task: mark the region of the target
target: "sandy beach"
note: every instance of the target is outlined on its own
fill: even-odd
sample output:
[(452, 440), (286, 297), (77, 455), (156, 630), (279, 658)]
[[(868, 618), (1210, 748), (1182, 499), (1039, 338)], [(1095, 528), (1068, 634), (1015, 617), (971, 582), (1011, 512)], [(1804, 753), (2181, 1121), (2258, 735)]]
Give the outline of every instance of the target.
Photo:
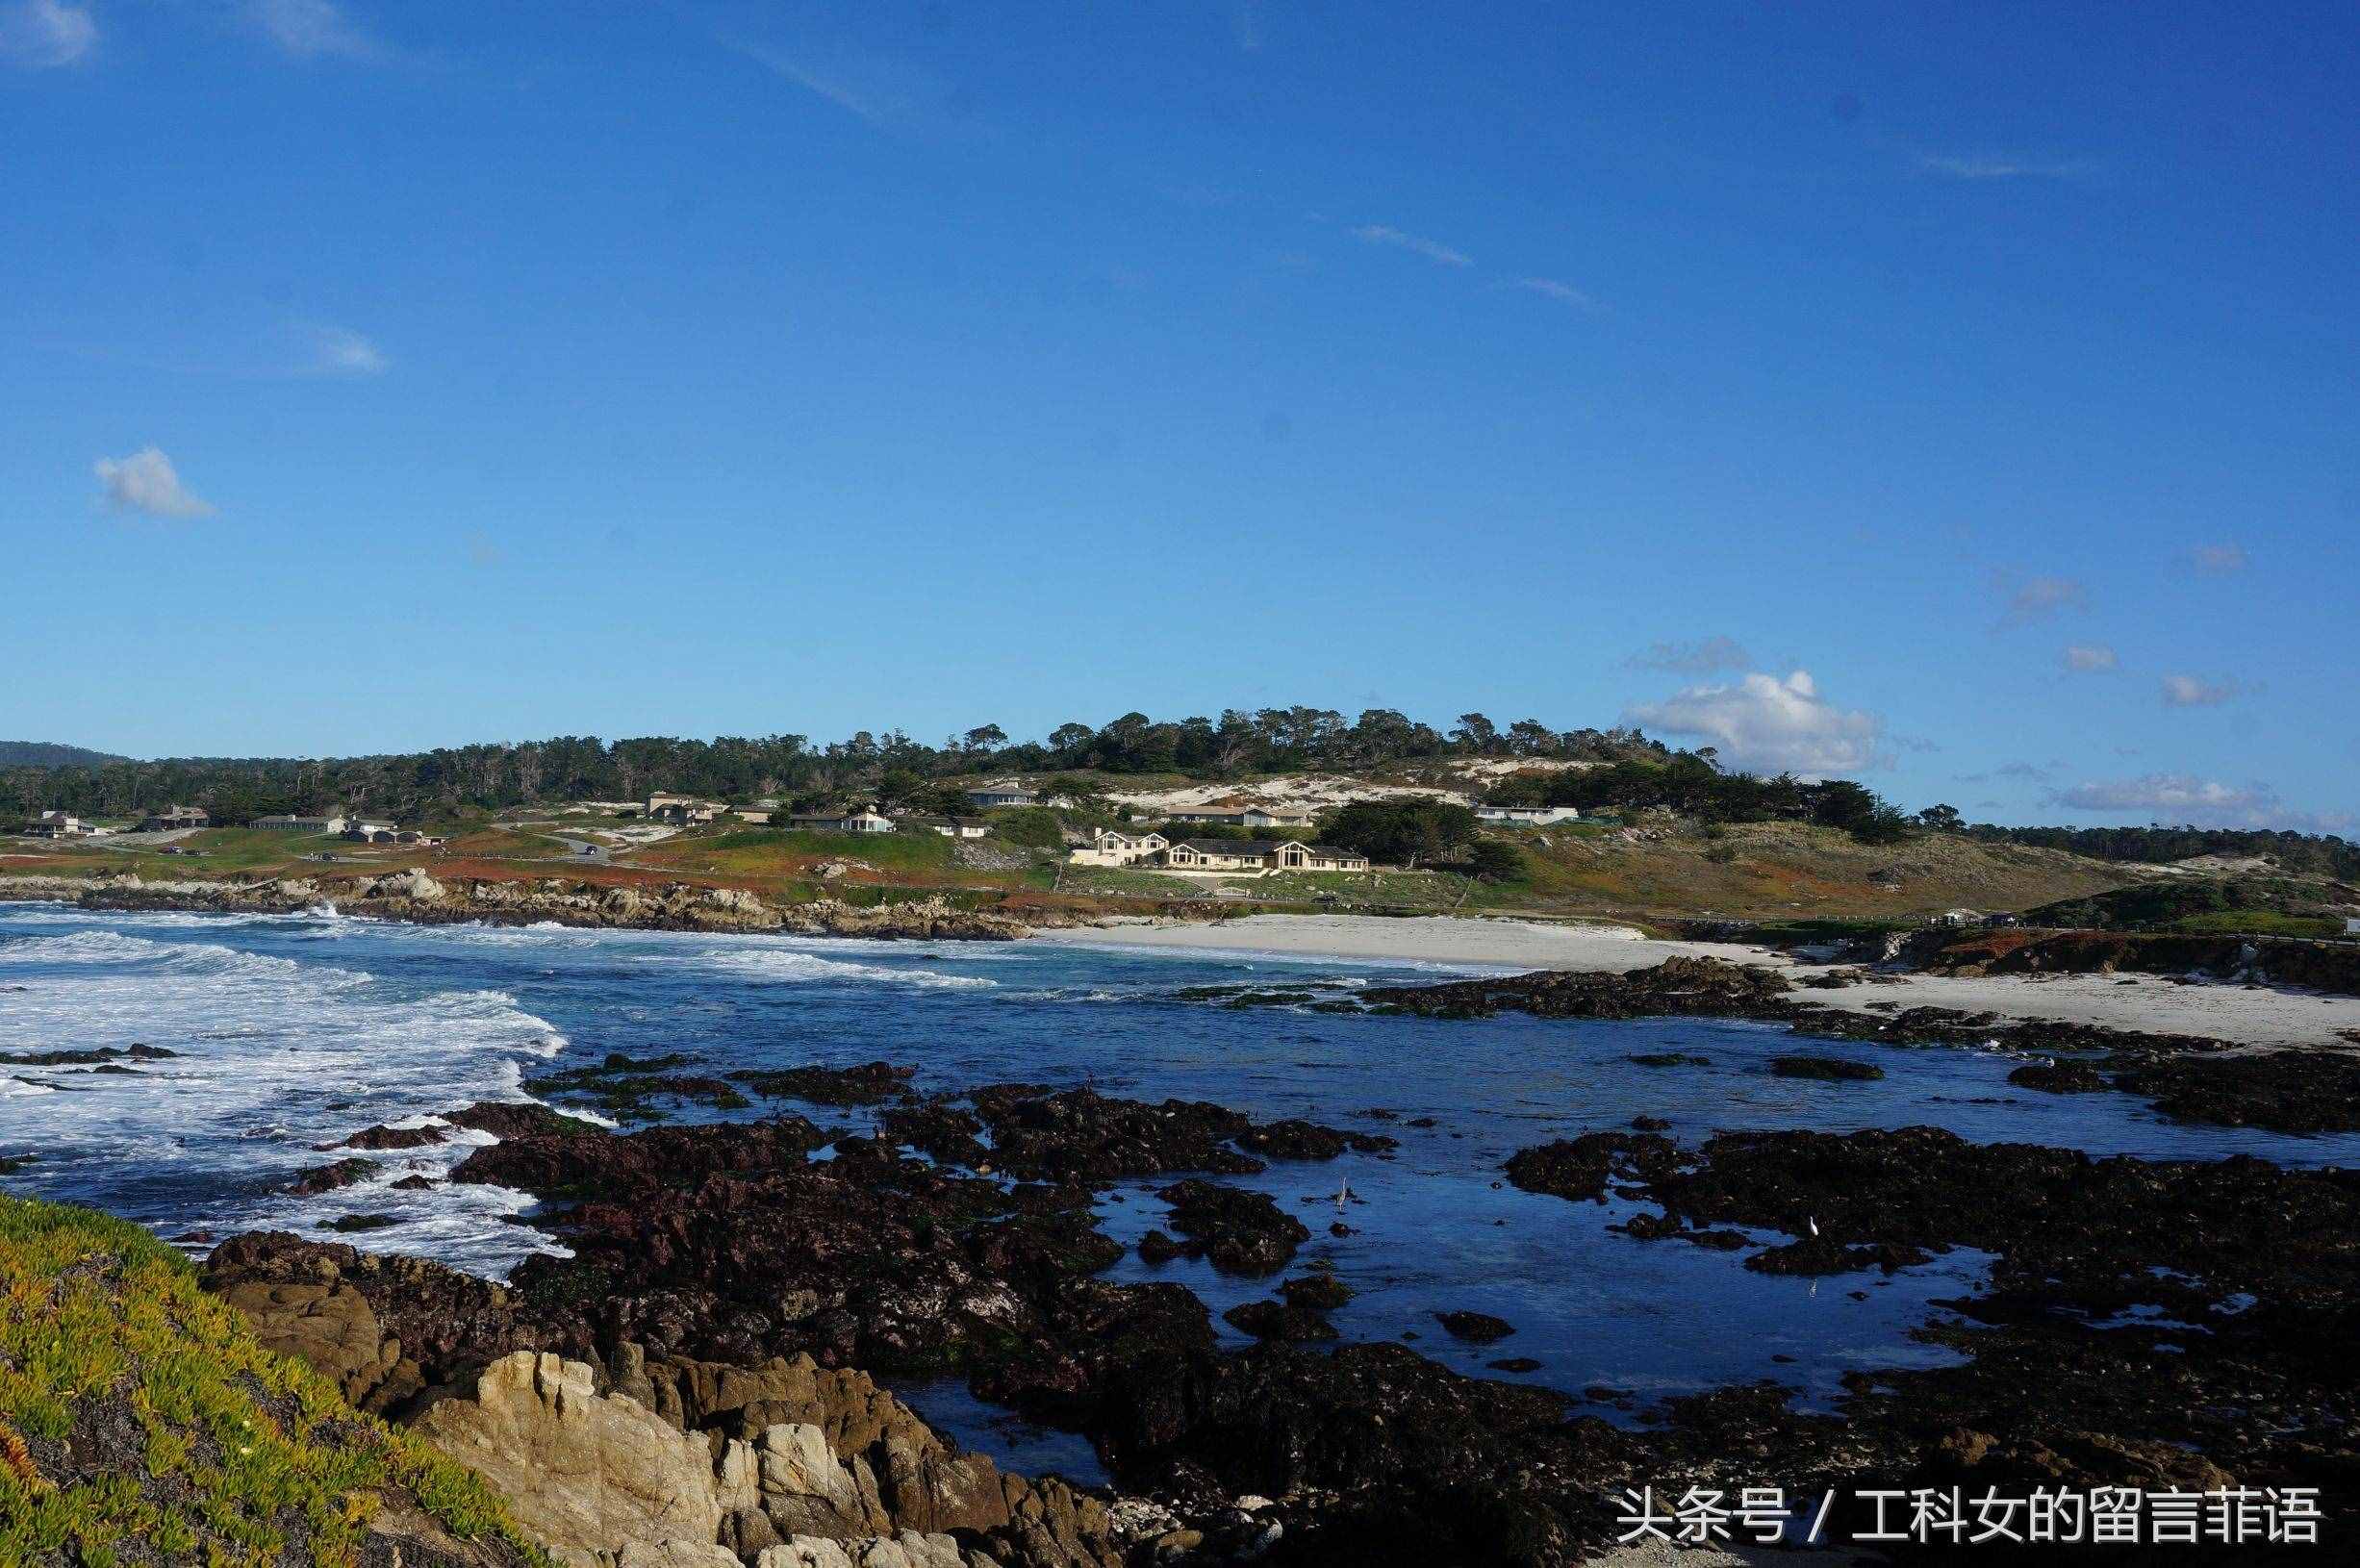
[[(1329, 957), (1470, 967), (1620, 972), (1651, 966), (1677, 954), (1773, 965), (1803, 976), (1824, 969), (1754, 946), (1651, 939), (1627, 926), (1452, 917), (1395, 918), (1343, 915), (1262, 915), (1218, 923), (1126, 923), (1039, 934), (1034, 939), (1180, 951), (1257, 952), (1296, 957)], [(1836, 1009), (1865, 1011), (1879, 1003), (1994, 1012), (2012, 1018), (2043, 1018), (2142, 1031), (2194, 1034), (2252, 1047), (2297, 1046), (2351, 1047), (2338, 1032), (2360, 1029), (2360, 998), (2215, 982), (2187, 982), (2157, 975), (2062, 974), (2050, 976), (1905, 976), (1894, 982), (1807, 993), (1807, 1000)]]

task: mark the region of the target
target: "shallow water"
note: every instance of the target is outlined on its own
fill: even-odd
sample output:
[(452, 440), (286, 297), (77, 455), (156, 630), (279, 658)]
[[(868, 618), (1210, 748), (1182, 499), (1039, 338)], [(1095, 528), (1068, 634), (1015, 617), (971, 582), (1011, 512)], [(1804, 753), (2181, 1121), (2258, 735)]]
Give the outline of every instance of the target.
[[(1415, 1337), (1418, 1350), (1472, 1373), (1506, 1355), (1542, 1361), (1525, 1379), (1571, 1390), (1601, 1383), (1647, 1398), (1770, 1375), (1827, 1398), (1843, 1370), (1938, 1357), (1907, 1337), (1930, 1302), (1972, 1286), (1985, 1260), (1962, 1252), (1897, 1275), (1794, 1280), (1744, 1272), (1740, 1255), (1636, 1240), (1607, 1229), (1626, 1209), (1529, 1195), (1506, 1186), (1499, 1166), (1517, 1148), (1658, 1115), (1685, 1141), (1720, 1129), (1941, 1125), (1976, 1141), (2019, 1141), (2177, 1159), (2251, 1153), (2294, 1164), (2353, 1164), (2360, 1136), (2308, 1137), (2172, 1125), (2126, 1095), (2038, 1095), (2004, 1082), (2017, 1059), (1997, 1052), (1808, 1041), (1774, 1026), (1732, 1022), (1429, 1021), (1174, 1001), (1178, 988), (1217, 984), (1389, 983), (1475, 971), (1374, 962), (1136, 950), (1044, 943), (947, 945), (534, 928), (421, 927), (339, 918), (97, 915), (53, 906), (0, 904), (0, 1053), (148, 1044), (180, 1053), (129, 1074), (0, 1065), (0, 1154), (36, 1154), (9, 1188), (95, 1205), (147, 1223), (168, 1237), (268, 1227), (309, 1232), (339, 1214), (379, 1214), (397, 1222), (356, 1240), (498, 1276), (547, 1240), (510, 1218), (532, 1206), (524, 1195), (471, 1185), (394, 1193), (393, 1178), (448, 1169), (482, 1136), (386, 1156), (377, 1181), (310, 1199), (276, 1191), (343, 1135), (490, 1099), (522, 1099), (522, 1076), (605, 1056), (687, 1052), (704, 1072), (887, 1059), (918, 1067), (920, 1088), (948, 1089), (1018, 1078), (1215, 1100), (1261, 1117), (1299, 1116), (1397, 1136), (1399, 1153), (1272, 1168), (1241, 1183), (1272, 1193), (1314, 1232), (1297, 1266), (1324, 1259), (1359, 1294), (1334, 1320), (1349, 1338)], [(1271, 1288), (1180, 1260), (1152, 1269), (1130, 1256), (1115, 1276), (1182, 1279), (1217, 1312)], [(1827, 1083), (1771, 1077), (1766, 1058), (1800, 1050), (1879, 1063), (1882, 1081)], [(1024, 1447), (959, 1391), (924, 1390), (921, 1408), (1003, 1454)], [(1155, 1181), (1116, 1188), (1101, 1205), (1108, 1232), (1128, 1242), (1164, 1220)], [(1453, 1342), (1431, 1314), (1455, 1307), (1489, 1312), (1517, 1326), (1514, 1337), (1484, 1349)], [(1676, 1050), (1709, 1057), (1705, 1067), (1645, 1068), (1629, 1055)], [(1070, 1472), (1084, 1466), (1054, 1440), (1042, 1453)]]

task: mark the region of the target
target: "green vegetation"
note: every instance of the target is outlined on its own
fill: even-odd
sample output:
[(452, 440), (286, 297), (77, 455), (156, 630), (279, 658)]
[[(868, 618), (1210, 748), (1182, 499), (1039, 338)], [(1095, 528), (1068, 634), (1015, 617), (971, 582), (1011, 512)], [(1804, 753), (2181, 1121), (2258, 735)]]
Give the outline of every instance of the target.
[(1360, 851), (1376, 863), (1413, 867), (1421, 862), (1457, 861), (1477, 844), (1477, 819), (1467, 807), (1436, 801), (1411, 800), (1352, 803), (1321, 822), (1320, 841)]
[(390, 1498), (407, 1498), (458, 1539), (486, 1543), (512, 1564), (547, 1564), (475, 1476), (373, 1419), (357, 1414), (311, 1369), (263, 1351), (234, 1308), (199, 1290), (188, 1263), (139, 1227), (85, 1210), (0, 1196), (0, 1564), (109, 1565), (128, 1561), (252, 1565), (307, 1562), (348, 1568), (361, 1560), (371, 1518)]
[(1065, 823), (1059, 812), (1049, 808), (1035, 806), (997, 808), (985, 815), (992, 836), (1011, 845), (1047, 849), (1063, 849)]
[(2038, 925), (2125, 930), (2171, 930), (2195, 933), (2246, 933), (2300, 936), (2341, 935), (2343, 909), (2360, 906), (2360, 888), (2315, 878), (2253, 876), (2153, 881), (2075, 899), (2058, 901), (2025, 912), (2025, 923)]
[(953, 866), (953, 841), (928, 830), (907, 829), (889, 834), (854, 834), (774, 828), (745, 828), (711, 834), (692, 834), (663, 841), (628, 855), (627, 864), (723, 874), (776, 874), (828, 860), (853, 860), (895, 871), (943, 871)]
[(1891, 844), (1910, 836), (1914, 826), (1936, 831), (1958, 816), (1948, 807), (1930, 808), (1916, 822), (1856, 781), (1834, 779), (1806, 782), (1787, 773), (1770, 778), (1720, 771), (1709, 750), (1659, 758), (1630, 758), (1598, 768), (1512, 778), (1493, 792), (1493, 799), (1510, 803), (1632, 811), (1659, 808), (1710, 824), (1785, 821), (1837, 828), (1864, 843)]

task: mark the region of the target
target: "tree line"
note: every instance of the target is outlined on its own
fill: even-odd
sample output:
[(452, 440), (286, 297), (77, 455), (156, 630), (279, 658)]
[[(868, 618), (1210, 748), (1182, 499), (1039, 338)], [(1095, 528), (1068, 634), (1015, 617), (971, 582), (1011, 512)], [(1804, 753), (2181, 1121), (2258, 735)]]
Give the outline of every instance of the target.
[(1205, 778), (1310, 770), (1360, 770), (1397, 762), (1461, 757), (1547, 758), (1591, 761), (1673, 754), (1637, 730), (1555, 729), (1530, 719), (1502, 725), (1472, 712), (1444, 731), (1390, 709), (1367, 709), (1353, 721), (1336, 711), (1296, 706), (1159, 721), (1133, 711), (1100, 726), (1062, 723), (1041, 741), (1012, 741), (1001, 725), (986, 722), (930, 746), (895, 729), (816, 746), (799, 734), (703, 741), (653, 736), (607, 742), (592, 735), (337, 759), (190, 758), (0, 769), (0, 817), (21, 817), (51, 808), (95, 817), (128, 817), (179, 801), (203, 806), (218, 821), (234, 824), (270, 814), (314, 815), (346, 808), (401, 819), (576, 799), (632, 800), (661, 789), (741, 802), (761, 797), (810, 799), (887, 789), (902, 797), (966, 774), (1095, 771), (1111, 773), (1178, 773)]

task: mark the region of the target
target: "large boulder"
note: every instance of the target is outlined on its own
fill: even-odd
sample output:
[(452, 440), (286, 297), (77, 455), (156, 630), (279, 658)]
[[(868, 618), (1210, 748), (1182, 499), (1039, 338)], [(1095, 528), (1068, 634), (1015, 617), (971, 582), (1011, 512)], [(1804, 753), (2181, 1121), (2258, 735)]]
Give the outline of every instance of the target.
[(472, 1399), (446, 1398), (428, 1405), (412, 1427), (427, 1443), (479, 1472), (510, 1504), (520, 1524), (546, 1541), (559, 1560), (588, 1568), (620, 1562), (677, 1568), (737, 1568), (738, 1557), (718, 1544), (723, 1517), (710, 1449), (703, 1440), (670, 1425), (628, 1397), (597, 1395), (592, 1367), (550, 1354), (520, 1352), (493, 1362), (478, 1378)]

